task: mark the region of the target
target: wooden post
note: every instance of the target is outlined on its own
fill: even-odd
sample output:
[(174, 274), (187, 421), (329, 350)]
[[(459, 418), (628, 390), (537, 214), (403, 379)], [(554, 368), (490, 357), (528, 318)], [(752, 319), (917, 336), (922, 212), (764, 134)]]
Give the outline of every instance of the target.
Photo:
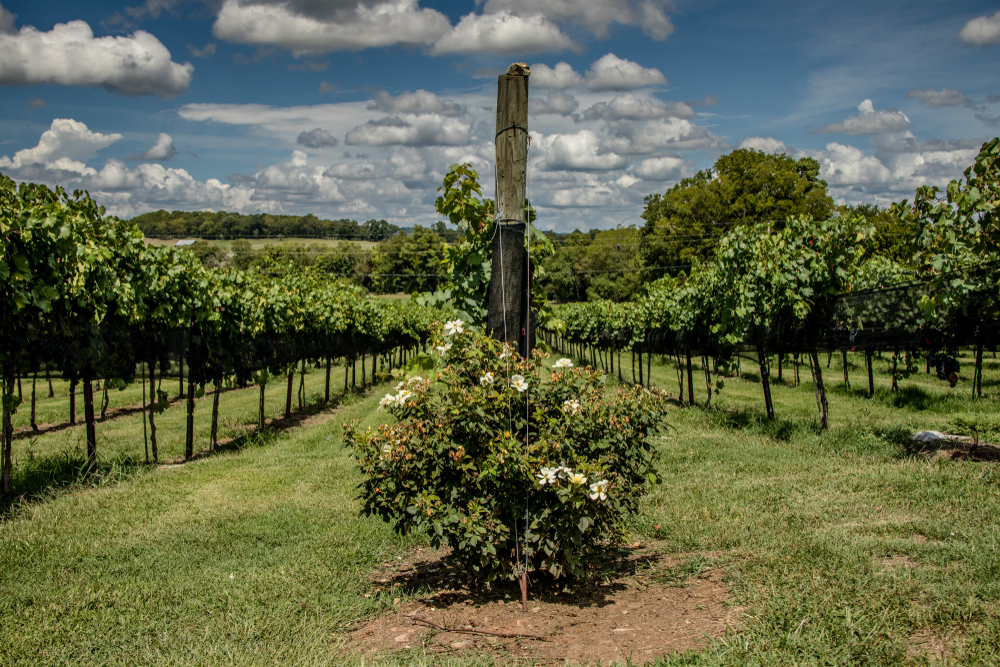
[(493, 236), (491, 278), (488, 297), (487, 331), (495, 338), (516, 346), (522, 356), (528, 356), (533, 340), (525, 339), (532, 334), (529, 318), (527, 298), (530, 269), (525, 244), (526, 222), (526, 175), (528, 144), (528, 82), (530, 68), (521, 63), (513, 63), (498, 80), (495, 147), (496, 156), (495, 224), (499, 225)]
[(193, 456), (194, 432), (195, 387), (190, 374), (190, 366), (187, 387), (186, 415), (185, 454), (185, 461), (190, 460)]
[(214, 381), (214, 391), (212, 415), (211, 430), (211, 447), (213, 451), (217, 450), (219, 406), (220, 400), (220, 387), (218, 381)]
[(36, 394), (37, 370), (34, 374), (32, 381), (31, 404), (30, 424), (33, 431), (37, 431), (38, 429), (36, 418)]
[(146, 400), (146, 374), (145, 370), (146, 366), (146, 362), (141, 362), (140, 366), (142, 374), (142, 407), (141, 411), (143, 422), (144, 443), (146, 464), (149, 465), (149, 448), (147, 428), (146, 417), (146, 411), (147, 407)]
[(865, 352), (866, 362), (868, 374), (868, 396), (873, 398), (874, 394), (873, 365), (872, 350), (868, 348)]
[(814, 368), (814, 372), (813, 376), (814, 382), (814, 389), (817, 394), (817, 400), (819, 411), (821, 429), (825, 430), (828, 429), (828, 419), (829, 411), (827, 399), (817, 352), (814, 350), (811, 354), (811, 361)]
[(775, 416), (770, 388), (769, 375), (767, 361), (762, 342), (758, 340), (757, 344), (758, 364), (764, 396), (766, 414), (768, 419), (773, 419)]
[(0, 438), (0, 495), (7, 497), (12, 496), (12, 439), (13, 433), (11, 403), (8, 399), (8, 393), (12, 399), (13, 391), (13, 372), (9, 363), (4, 367), (0, 385), (0, 403), (2, 403), (2, 438)]
[(686, 364), (688, 387), (688, 404), (693, 407), (695, 403), (694, 401), (693, 386), (692, 359), (690, 348), (686, 348)]
[[(259, 406), (258, 429), (258, 433), (265, 427), (265, 399), (266, 379), (262, 378), (259, 386), (260, 390), (259, 397)], [(262, 373), (266, 373), (266, 371), (261, 371)]]
[(331, 371), (331, 359), (328, 355), (326, 358), (325, 391), (325, 399), (324, 403), (329, 405), (330, 399), (330, 393)]
[(96, 435), (94, 419), (93, 386), (91, 380), (84, 380), (84, 402), (87, 448), (87, 461), (89, 469), (93, 469), (96, 464)]
[(149, 415), (150, 437), (150, 445), (154, 464), (158, 462), (158, 448), (156, 436), (155, 411), (155, 406), (159, 398), (156, 377), (156, 367), (157, 363), (155, 359), (149, 366), (150, 376), (150, 396)]
[(707, 397), (705, 407), (708, 408), (711, 406), (711, 402), (712, 394), (710, 368), (707, 354), (703, 354), (702, 357), (703, 369), (705, 377)]
[(72, 426), (76, 424), (76, 390), (77, 380), (73, 379), (70, 383), (70, 418), (69, 422)]

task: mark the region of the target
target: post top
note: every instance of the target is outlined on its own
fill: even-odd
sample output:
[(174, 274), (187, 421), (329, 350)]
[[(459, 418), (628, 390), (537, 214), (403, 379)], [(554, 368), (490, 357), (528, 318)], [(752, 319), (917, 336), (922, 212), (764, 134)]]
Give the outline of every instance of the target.
[(525, 63), (514, 62), (507, 68), (506, 75), (530, 76), (530, 67)]

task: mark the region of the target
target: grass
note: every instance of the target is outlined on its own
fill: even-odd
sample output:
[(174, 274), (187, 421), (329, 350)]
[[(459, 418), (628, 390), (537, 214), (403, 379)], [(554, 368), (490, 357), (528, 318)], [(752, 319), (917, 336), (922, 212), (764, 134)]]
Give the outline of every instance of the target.
[[(652, 490), (635, 522), (635, 534), (685, 557), (674, 578), (708, 566), (725, 568), (733, 604), (745, 608), (744, 624), (701, 652), (669, 657), (667, 664), (718, 665), (854, 665), (937, 664), (934, 653), (922, 654), (917, 643), (931, 636), (947, 647), (947, 664), (990, 665), (1000, 663), (1000, 527), (1000, 471), (997, 465), (909, 455), (900, 440), (920, 429), (997, 431), (997, 366), (985, 363), (984, 401), (970, 402), (968, 382), (953, 389), (923, 372), (901, 381), (901, 392), (889, 390), (888, 359), (878, 361), (876, 397), (865, 397), (860, 359), (849, 359), (854, 390), (843, 388), (839, 358), (823, 374), (830, 391), (831, 429), (821, 433), (807, 367), (801, 372), (802, 386), (774, 385), (776, 420), (762, 419), (759, 383), (730, 377), (710, 408), (675, 409), (669, 416), (671, 427), (659, 441), (662, 484)], [(100, 483), (87, 481), (24, 506), (0, 525), (0, 665), (125, 664), (328, 665), (361, 662), (340, 653), (344, 627), (392, 607), (391, 594), (374, 593), (367, 574), (423, 539), (397, 536), (379, 521), (358, 517), (353, 460), (341, 444), (339, 422), (358, 417), (364, 426), (378, 424), (377, 393), (348, 397), (333, 419), (273, 435), (269, 441), (164, 470), (135, 466), (117, 474), (108, 462), (141, 454), (141, 423), (136, 415), (99, 425), (106, 465)], [(77, 446), (72, 428), (15, 443), (15, 459), (53, 462)], [(418, 650), (385, 660), (386, 664), (489, 665), (489, 657), (440, 657)], [(234, 431), (253, 412), (255, 390), (224, 394), (223, 409)], [(165, 448), (180, 452), (183, 409), (176, 405), (160, 418)], [(674, 367), (655, 364), (653, 382), (677, 390)], [(268, 409), (276, 413), (284, 394), (276, 383)], [(696, 400), (705, 400), (704, 380), (696, 365)], [(208, 403), (202, 403), (198, 423), (207, 422)], [(313, 395), (322, 373), (308, 376)]]

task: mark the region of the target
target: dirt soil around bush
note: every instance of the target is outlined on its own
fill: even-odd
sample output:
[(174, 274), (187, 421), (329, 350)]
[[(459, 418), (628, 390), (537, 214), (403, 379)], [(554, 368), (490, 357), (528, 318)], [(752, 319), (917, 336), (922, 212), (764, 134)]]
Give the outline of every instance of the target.
[[(724, 582), (725, 571), (714, 564), (713, 554), (664, 554), (657, 547), (637, 544), (605, 563), (606, 574), (591, 583), (568, 583), (565, 579), (540, 578), (529, 585), (528, 612), (522, 610), (518, 585), (512, 581), (489, 589), (474, 586), (461, 569), (448, 563), (448, 550), (419, 549), (408, 558), (382, 564), (382, 570), (373, 576), (377, 591), (389, 596), (398, 591), (396, 612), (361, 624), (349, 633), (345, 650), (368, 655), (418, 649), (441, 653), (488, 652), (513, 662), (536, 661), (542, 664), (614, 664), (619, 663), (646, 664), (665, 654), (704, 647), (710, 638), (721, 636), (739, 624), (743, 609), (726, 604), (731, 594)], [(423, 593), (419, 599), (403, 602), (404, 596)]]

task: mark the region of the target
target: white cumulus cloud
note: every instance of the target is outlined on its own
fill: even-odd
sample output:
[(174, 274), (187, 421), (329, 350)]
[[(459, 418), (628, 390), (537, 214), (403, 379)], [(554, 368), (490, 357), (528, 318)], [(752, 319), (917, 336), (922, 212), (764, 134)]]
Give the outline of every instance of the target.
[(651, 85), (665, 85), (667, 81), (661, 72), (655, 68), (647, 68), (629, 60), (620, 58), (613, 53), (609, 53), (593, 63), (585, 76), (587, 87), (594, 91), (623, 91)]
[(672, 117), (683, 118), (692, 118), (696, 116), (694, 110), (687, 104), (683, 102), (672, 102), (663, 104), (650, 100), (641, 100), (632, 93), (624, 93), (615, 97), (609, 102), (599, 102), (584, 111), (582, 115), (583, 119), (594, 121), (648, 120)]
[(956, 39), (966, 43), (986, 47), (1000, 43), (1000, 10), (991, 16), (987, 15), (972, 19), (964, 24)]
[(532, 64), (530, 79), (532, 86), (537, 86), (562, 89), (582, 83), (583, 77), (578, 73), (566, 62), (560, 62), (553, 69), (542, 63)]
[(865, 155), (859, 148), (834, 142), (826, 145), (826, 151), (819, 158), (821, 166), (821, 175), (831, 185), (882, 184), (889, 182), (892, 176), (891, 172), (876, 157)]
[(433, 9), (420, 9), (416, 0), (389, 0), (378, 3), (331, 3), (315, 5), (316, 10), (329, 6), (329, 12), (309, 13), (290, 2), (267, 4), (242, 3), (237, 0), (224, 0), (213, 28), (213, 35), (234, 43), (268, 45), (284, 48), (298, 54), (383, 47), (401, 43), (418, 44), (432, 44), (452, 28), (445, 14)]
[(468, 113), (467, 107), (440, 97), (434, 93), (421, 89), (411, 92), (403, 93), (395, 97), (384, 91), (378, 91), (373, 101), (368, 105), (368, 109), (382, 111), (389, 113), (420, 114), (436, 114), (442, 116), (462, 116)]
[(579, 103), (574, 96), (564, 91), (558, 90), (554, 90), (545, 97), (531, 97), (529, 100), (529, 111), (534, 114), (550, 114), (566, 116), (573, 113), (579, 107)]
[(133, 153), (127, 158), (128, 160), (151, 161), (165, 161), (177, 155), (171, 135), (161, 132), (153, 145), (141, 154)]
[(376, 120), (370, 120), (365, 124), (356, 127), (346, 134), (346, 143), (350, 145), (367, 146), (386, 146), (395, 145), (418, 146), (452, 145), (459, 146), (469, 144), (471, 124), (457, 119), (431, 115), (422, 115), (406, 120), (398, 116), (392, 116)]
[(82, 21), (56, 24), (51, 31), (43, 32), (26, 25), (16, 32), (0, 32), (0, 85), (62, 84), (104, 88), (113, 93), (126, 96), (159, 95), (167, 99), (182, 94), (188, 89), (194, 68), (190, 63), (179, 64), (172, 61), (168, 50), (153, 34), (140, 30), (129, 36), (95, 38), (89, 25)]
[(539, 13), (524, 17), (503, 11), (498, 13), (477, 15), (473, 13), (463, 16), (454, 29), (442, 36), (428, 52), (432, 55), (455, 53), (471, 54), (480, 53), (489, 53), (512, 56), (526, 53), (555, 52), (580, 49), (578, 45), (561, 31), (558, 26)]
[(16, 15), (10, 12), (0, 5), (0, 34), (7, 34), (15, 32), (15, 25)]
[(751, 136), (743, 139), (737, 147), (739, 149), (750, 149), (764, 152), (770, 154), (780, 154), (797, 155), (802, 152), (787, 146), (784, 141), (770, 137), (765, 137)]
[(621, 124), (615, 127), (615, 134), (602, 142), (602, 150), (620, 155), (654, 155), (668, 151), (710, 149), (724, 149), (729, 147), (725, 141), (705, 128), (680, 118), (670, 118), (662, 120), (651, 121), (639, 127), (633, 124)]
[(660, 181), (677, 180), (683, 176), (684, 160), (678, 157), (665, 157), (645, 159), (631, 169), (629, 173), (645, 181)]
[(316, 128), (308, 132), (304, 131), (299, 134), (296, 141), (299, 144), (311, 148), (317, 148), (332, 147), (338, 145), (338, 140), (327, 131), (321, 128)]
[(571, 134), (533, 135), (532, 150), (541, 152), (538, 164), (542, 170), (553, 171), (607, 171), (625, 168), (629, 163), (629, 159), (609, 152), (600, 152), (600, 142), (595, 133), (589, 130), (582, 130)]
[(98, 151), (122, 139), (122, 134), (104, 134), (92, 132), (84, 123), (71, 119), (54, 119), (49, 129), (42, 134), (36, 147), (16, 151), (12, 159), (6, 156), (0, 157), (0, 167), (15, 170), (34, 165), (41, 166), (47, 169), (70, 171), (82, 174), (94, 171), (84, 164), (96, 156)]
[(933, 89), (912, 89), (906, 93), (906, 99), (915, 99), (934, 108), (940, 108), (962, 104), (971, 106), (972, 102), (962, 91), (948, 88), (944, 88), (940, 91)]
[(614, 24), (637, 26), (648, 36), (656, 40), (663, 40), (675, 30), (665, 11), (673, 4), (664, 0), (488, 0), (483, 8), (486, 13), (508, 12), (522, 16), (540, 13), (550, 20), (577, 24), (585, 27), (601, 38), (608, 37), (610, 26)]
[(861, 115), (849, 117), (837, 123), (825, 125), (819, 128), (815, 133), (843, 133), (850, 136), (878, 134), (907, 131), (910, 126), (910, 120), (904, 113), (898, 110), (874, 110), (872, 100), (866, 99), (857, 107)]

